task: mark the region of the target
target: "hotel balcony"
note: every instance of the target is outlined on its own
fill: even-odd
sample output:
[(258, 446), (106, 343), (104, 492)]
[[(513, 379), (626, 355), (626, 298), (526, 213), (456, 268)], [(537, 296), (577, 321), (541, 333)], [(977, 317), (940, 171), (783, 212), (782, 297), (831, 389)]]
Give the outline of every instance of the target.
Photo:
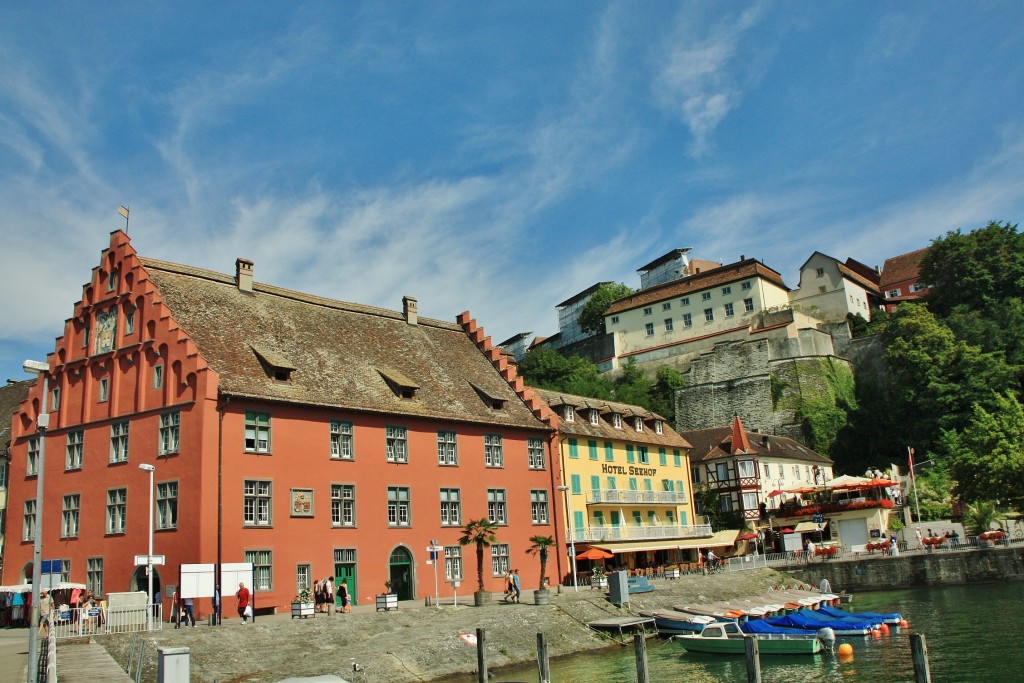
[(710, 525), (692, 525), (688, 526), (674, 525), (621, 525), (617, 526), (591, 526), (575, 528), (573, 532), (572, 540), (577, 543), (586, 542), (594, 543), (598, 542), (636, 540), (669, 539), (685, 539), (709, 537), (713, 535)]
[(614, 504), (635, 504), (658, 505), (684, 505), (688, 502), (684, 492), (666, 491), (626, 490), (614, 489), (596, 489), (587, 491), (587, 505)]

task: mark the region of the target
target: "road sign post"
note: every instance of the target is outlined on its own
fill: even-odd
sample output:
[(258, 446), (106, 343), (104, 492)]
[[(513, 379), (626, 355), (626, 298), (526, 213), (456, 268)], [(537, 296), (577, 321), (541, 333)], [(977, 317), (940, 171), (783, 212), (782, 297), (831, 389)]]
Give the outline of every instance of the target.
[(436, 540), (431, 540), (431, 545), (427, 547), (427, 552), (428, 552), (434, 568), (435, 588), (435, 607), (440, 609), (439, 598), (438, 565), (439, 553), (442, 553), (444, 549), (443, 546), (438, 545)]

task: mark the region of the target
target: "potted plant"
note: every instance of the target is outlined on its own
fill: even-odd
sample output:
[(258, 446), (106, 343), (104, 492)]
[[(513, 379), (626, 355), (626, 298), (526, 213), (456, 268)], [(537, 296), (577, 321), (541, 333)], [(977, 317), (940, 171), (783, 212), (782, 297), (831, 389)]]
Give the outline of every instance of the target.
[(608, 579), (603, 565), (595, 565), (592, 570), (591, 579), (591, 584), (592, 588), (608, 588)]
[(398, 598), (397, 594), (393, 593), (393, 583), (391, 579), (387, 579), (384, 583), (386, 588), (385, 592), (376, 597), (376, 608), (378, 611), (382, 609), (389, 611), (398, 607)]
[(292, 618), (298, 617), (305, 618), (311, 616), (315, 616), (315, 604), (313, 600), (312, 594), (309, 588), (304, 588), (298, 595), (293, 597), (291, 603), (291, 614)]
[(540, 564), (540, 573), (539, 588), (534, 591), (535, 603), (536, 605), (548, 604), (549, 600), (548, 582), (546, 575), (546, 567), (548, 559), (549, 549), (555, 545), (555, 539), (550, 536), (537, 535), (530, 538), (532, 545), (527, 549), (527, 553), (538, 555)]
[(475, 605), (480, 606), (490, 602), (490, 594), (484, 590), (484, 549), (497, 541), (496, 533), (497, 525), (486, 517), (476, 520), (468, 520), (462, 530), (462, 535), (459, 539), (460, 546), (476, 545), (477, 569), (478, 589), (474, 594)]

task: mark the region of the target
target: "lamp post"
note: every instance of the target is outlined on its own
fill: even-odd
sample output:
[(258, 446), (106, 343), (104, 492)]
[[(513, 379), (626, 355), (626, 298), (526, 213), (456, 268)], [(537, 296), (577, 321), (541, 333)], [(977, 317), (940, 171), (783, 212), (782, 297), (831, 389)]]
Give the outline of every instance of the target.
[(566, 485), (555, 487), (565, 495), (567, 513), (568, 541), (569, 539), (572, 566), (573, 582), (574, 591), (578, 593), (577, 571), (575, 547), (574, 540), (573, 515), (569, 491), (570, 487)]
[(148, 595), (150, 602), (148, 610), (147, 629), (153, 631), (153, 611), (155, 603), (155, 599), (153, 595), (153, 552), (154, 530), (154, 485), (155, 465), (142, 463), (138, 468), (149, 473), (149, 504), (148, 527), (148, 548), (147, 563)]
[(35, 683), (38, 678), (39, 650), (38, 639), (38, 628), (40, 619), (39, 604), (41, 581), (42, 518), (45, 464), (45, 435), (49, 422), (49, 413), (47, 408), (49, 367), (45, 362), (25, 360), (22, 367), (27, 373), (41, 376), (43, 381), (39, 412), (36, 425), (39, 442), (38, 460), (36, 464), (37, 478), (32, 571), (32, 599), (29, 633), (28, 670), (27, 683)]

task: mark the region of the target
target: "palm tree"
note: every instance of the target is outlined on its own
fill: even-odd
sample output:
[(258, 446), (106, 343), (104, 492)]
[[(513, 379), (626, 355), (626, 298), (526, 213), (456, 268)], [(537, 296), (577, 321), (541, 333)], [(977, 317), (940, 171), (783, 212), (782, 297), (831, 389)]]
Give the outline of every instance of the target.
[(988, 501), (977, 501), (967, 505), (963, 517), (963, 522), (968, 534), (976, 535), (989, 530), (991, 524), (996, 518), (996, 507), (994, 502)]
[(494, 544), (497, 540), (496, 533), (498, 526), (487, 517), (476, 520), (468, 520), (462, 530), (462, 536), (458, 539), (461, 546), (476, 545), (477, 564), (477, 575), (480, 594), (484, 592), (484, 548)]
[(549, 549), (555, 546), (555, 539), (550, 536), (535, 535), (529, 539), (532, 544), (526, 551), (530, 554), (535, 554), (539, 555), (540, 565), (540, 576), (539, 589), (543, 591), (547, 587), (545, 583), (546, 577), (546, 567), (548, 559)]

